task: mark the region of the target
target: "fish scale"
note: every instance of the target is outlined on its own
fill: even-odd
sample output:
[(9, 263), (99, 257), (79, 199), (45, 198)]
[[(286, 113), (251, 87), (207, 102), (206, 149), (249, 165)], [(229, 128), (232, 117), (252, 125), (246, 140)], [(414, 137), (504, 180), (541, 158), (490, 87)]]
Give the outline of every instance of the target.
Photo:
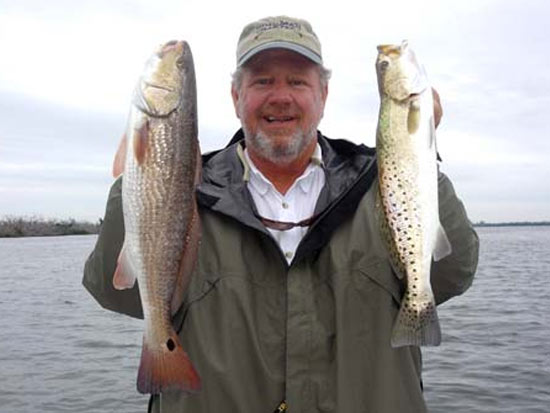
[(441, 335), (434, 298), (430, 282), (432, 257), (436, 260), (450, 253), (450, 245), (439, 221), (437, 193), (437, 169), (431, 93), (425, 74), (407, 43), (403, 41), (402, 45), (385, 45), (377, 47), (379, 52), (376, 65), (381, 99), (376, 141), (379, 179), (377, 204), (381, 235), (386, 243), (390, 260), (399, 278), (404, 280), (406, 288), (392, 332), (391, 343), (394, 347), (410, 345), (439, 345)]
[(120, 172), (123, 168), (122, 195), (125, 229), (125, 240), (113, 282), (116, 288), (130, 288), (137, 279), (144, 316), (145, 328), (137, 385), (140, 392), (156, 394), (174, 390), (190, 393), (200, 389), (200, 379), (183, 348), (171, 322), (172, 315), (180, 306), (194, 267), (198, 248), (199, 228), (195, 191), (200, 173), (200, 151), (197, 137), (196, 92), (193, 62), (189, 46), (183, 41), (165, 43), (151, 57), (136, 89), (126, 136), (127, 141), (119, 147), (126, 155), (116, 155), (113, 171)]

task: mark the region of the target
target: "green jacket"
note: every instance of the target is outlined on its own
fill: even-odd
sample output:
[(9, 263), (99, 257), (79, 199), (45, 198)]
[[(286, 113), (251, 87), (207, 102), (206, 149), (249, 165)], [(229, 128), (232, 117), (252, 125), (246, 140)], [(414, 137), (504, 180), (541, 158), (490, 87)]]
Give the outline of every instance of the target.
[[(150, 405), (151, 412), (272, 413), (282, 400), (286, 400), (289, 413), (333, 412), (338, 413), (410, 413), (426, 411), (422, 390), (420, 349), (416, 347), (391, 348), (390, 342), (391, 331), (404, 289), (389, 264), (388, 253), (380, 237), (374, 206), (377, 183), (375, 152), (364, 146), (319, 136), (327, 182), (316, 205), (319, 216), (302, 241), (290, 266), (275, 241), (254, 214), (254, 208), (245, 183), (246, 172), (235, 150), (243, 136), (240, 130), (226, 149), (203, 156), (203, 181), (197, 191), (202, 227), (202, 237), (197, 267), (182, 306), (173, 319), (183, 345), (202, 378), (203, 388), (198, 395), (161, 394), (153, 396)], [(433, 265), (432, 284), (438, 304), (461, 293), (470, 286), (477, 265), (478, 239), (448, 178), (439, 174), (440, 218), (454, 249), (451, 255)], [(104, 222), (95, 248), (86, 263), (83, 284), (104, 308), (138, 317), (143, 316), (137, 289), (117, 291), (112, 288), (112, 276), (123, 238), (120, 180), (116, 180), (110, 192)]]

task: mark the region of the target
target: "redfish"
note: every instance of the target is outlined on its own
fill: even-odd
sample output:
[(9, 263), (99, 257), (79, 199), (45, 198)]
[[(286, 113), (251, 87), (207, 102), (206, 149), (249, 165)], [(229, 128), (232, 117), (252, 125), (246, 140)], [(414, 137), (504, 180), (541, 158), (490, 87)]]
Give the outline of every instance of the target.
[(185, 41), (171, 41), (161, 46), (149, 59), (135, 90), (126, 133), (122, 141), (113, 166), (113, 175), (122, 174), (122, 198), (125, 232), (125, 239), (113, 280), (116, 289), (131, 288), (137, 278), (143, 311), (145, 326), (137, 386), (139, 392), (156, 394), (170, 390), (196, 392), (200, 387), (200, 379), (183, 348), (171, 322), (172, 314), (182, 305), (183, 295), (195, 266), (200, 236), (200, 227), (195, 195), (195, 188), (200, 178), (201, 162), (197, 128), (196, 83), (192, 53)]

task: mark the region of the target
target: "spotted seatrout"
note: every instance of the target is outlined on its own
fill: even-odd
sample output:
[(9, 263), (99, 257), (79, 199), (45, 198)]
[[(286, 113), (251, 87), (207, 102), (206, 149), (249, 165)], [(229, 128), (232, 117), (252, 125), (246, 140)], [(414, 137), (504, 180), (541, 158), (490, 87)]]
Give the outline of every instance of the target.
[(200, 151), (197, 136), (196, 86), (193, 61), (189, 45), (183, 41), (171, 41), (160, 47), (149, 60), (135, 90), (127, 130), (115, 159), (113, 170), (115, 177), (123, 172), (122, 197), (125, 231), (125, 239), (113, 280), (116, 289), (130, 288), (137, 278), (144, 316), (145, 328), (137, 384), (138, 392), (155, 394), (169, 390), (193, 392), (200, 388), (200, 380), (180, 342), (171, 322), (171, 316), (180, 306), (196, 260), (200, 232), (195, 195), (195, 188), (200, 175)]
[(393, 266), (400, 277), (405, 277), (406, 289), (392, 332), (391, 345), (395, 347), (410, 345), (438, 345), (441, 340), (441, 335), (435, 302), (430, 282), (430, 273), (432, 258), (436, 261), (451, 253), (451, 246), (440, 223), (438, 208), (438, 178), (432, 91), (423, 68), (419, 65), (413, 52), (405, 41), (400, 45), (379, 45), (376, 66), (381, 101), (376, 140), (379, 181), (379, 198), (378, 202), (382, 235), (387, 244)]

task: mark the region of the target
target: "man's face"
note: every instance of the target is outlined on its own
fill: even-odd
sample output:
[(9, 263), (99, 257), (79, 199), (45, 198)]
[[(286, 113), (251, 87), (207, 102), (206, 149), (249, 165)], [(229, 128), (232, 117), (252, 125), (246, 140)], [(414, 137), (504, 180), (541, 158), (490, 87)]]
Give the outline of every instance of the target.
[(247, 62), (243, 70), (242, 82), (239, 91), (232, 87), (232, 96), (237, 116), (241, 121), (246, 140), (247, 148), (256, 155), (271, 161), (290, 162), (297, 158), (302, 152), (316, 137), (316, 129), (322, 117), (327, 94), (327, 87), (321, 87), (319, 70), (316, 64), (294, 52), (282, 49), (272, 49), (260, 53)]

